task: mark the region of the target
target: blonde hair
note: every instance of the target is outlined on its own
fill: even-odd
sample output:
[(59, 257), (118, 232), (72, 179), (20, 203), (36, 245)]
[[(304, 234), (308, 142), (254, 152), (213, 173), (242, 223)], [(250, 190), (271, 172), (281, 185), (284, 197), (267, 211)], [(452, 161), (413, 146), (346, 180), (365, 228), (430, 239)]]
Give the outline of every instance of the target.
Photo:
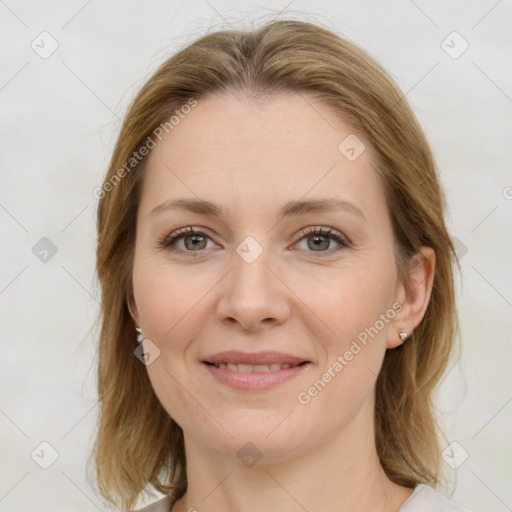
[(381, 180), (393, 227), (397, 267), (402, 278), (408, 279), (407, 262), (424, 245), (435, 249), (436, 260), (432, 294), (424, 318), (405, 344), (387, 352), (376, 383), (375, 442), (382, 467), (391, 481), (412, 488), (418, 483), (438, 485), (441, 471), (439, 431), (433, 401), (433, 393), (448, 364), (458, 329), (452, 263), (458, 261), (444, 221), (445, 203), (431, 149), (406, 99), (394, 82), (372, 58), (356, 46), (317, 24), (302, 21), (277, 20), (250, 31), (222, 30), (202, 36), (163, 63), (137, 94), (128, 111), (113, 153), (98, 205), (97, 272), (101, 287), (101, 304), (98, 370), (99, 419), (93, 452), (96, 478), (100, 492), (110, 502), (129, 510), (134, 507), (140, 494), (150, 484), (157, 490), (178, 500), (187, 492), (186, 463), (182, 430), (167, 413), (154, 393), (145, 366), (132, 354), (137, 344), (128, 304), (133, 295), (132, 274), (137, 210), (140, 198), (146, 158), (127, 169), (126, 164), (157, 128), (189, 101), (229, 92), (243, 92), (255, 99), (285, 93), (307, 93), (321, 100), (352, 125), (374, 149), (377, 156), (376, 171)]

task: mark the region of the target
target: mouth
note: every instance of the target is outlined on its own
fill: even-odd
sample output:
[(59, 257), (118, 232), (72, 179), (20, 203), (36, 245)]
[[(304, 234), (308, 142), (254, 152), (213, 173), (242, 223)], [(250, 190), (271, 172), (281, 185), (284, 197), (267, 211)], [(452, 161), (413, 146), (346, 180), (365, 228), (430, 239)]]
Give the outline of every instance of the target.
[(261, 363), (257, 364), (239, 363), (219, 360), (215, 362), (209, 361), (202, 361), (201, 366), (206, 369), (208, 373), (214, 380), (208, 383), (208, 387), (215, 382), (232, 389), (239, 391), (248, 392), (267, 391), (289, 382), (298, 377), (308, 370), (312, 365), (311, 361), (279, 362)]
[(237, 363), (225, 362), (215, 363), (204, 361), (205, 364), (221, 369), (227, 369), (233, 371), (244, 373), (252, 373), (250, 372), (264, 373), (282, 370), (286, 370), (309, 364), (308, 360), (300, 363), (293, 364), (287, 363), (259, 364), (254, 365), (250, 364)]
[[(271, 350), (262, 350), (258, 352), (247, 352), (236, 350), (229, 350), (207, 356), (201, 362), (201, 366), (206, 369), (211, 377), (220, 384), (241, 391), (261, 391), (268, 390), (298, 377), (305, 372), (312, 366), (312, 362), (300, 356)], [(210, 380), (209, 384), (214, 383)]]

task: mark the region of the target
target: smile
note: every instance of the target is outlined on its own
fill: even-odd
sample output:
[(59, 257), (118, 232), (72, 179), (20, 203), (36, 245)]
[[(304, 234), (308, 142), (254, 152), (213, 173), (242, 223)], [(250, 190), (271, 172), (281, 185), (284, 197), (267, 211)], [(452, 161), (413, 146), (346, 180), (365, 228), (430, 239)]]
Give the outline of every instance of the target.
[(216, 364), (212, 363), (207, 364), (211, 364), (217, 368), (225, 369), (226, 368), (232, 371), (236, 371), (245, 373), (256, 372), (262, 373), (271, 371), (282, 370), (286, 370), (290, 368), (294, 368), (302, 364), (306, 364), (306, 362), (296, 364), (283, 363), (267, 364), (261, 364), (255, 365), (238, 363), (220, 363)]
[(293, 379), (301, 374), (309, 368), (313, 363), (305, 361), (297, 364), (284, 363), (262, 364), (253, 365), (249, 364), (201, 362), (201, 364), (217, 382), (232, 389), (244, 391), (263, 391), (268, 390)]

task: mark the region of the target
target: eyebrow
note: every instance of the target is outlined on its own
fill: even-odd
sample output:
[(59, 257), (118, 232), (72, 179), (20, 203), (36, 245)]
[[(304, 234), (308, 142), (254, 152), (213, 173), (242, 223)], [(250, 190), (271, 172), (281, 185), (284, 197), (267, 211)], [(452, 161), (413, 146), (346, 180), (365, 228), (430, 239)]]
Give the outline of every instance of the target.
[[(344, 211), (360, 217), (366, 221), (366, 218), (361, 210), (353, 203), (337, 198), (320, 198), (311, 200), (298, 200), (285, 203), (278, 211), (278, 220), (288, 217), (296, 216), (311, 213), (319, 213), (335, 211)], [(204, 200), (192, 198), (180, 198), (165, 201), (152, 209), (149, 215), (152, 216), (161, 211), (174, 210), (181, 210), (193, 213), (223, 218), (223, 209), (214, 203)]]

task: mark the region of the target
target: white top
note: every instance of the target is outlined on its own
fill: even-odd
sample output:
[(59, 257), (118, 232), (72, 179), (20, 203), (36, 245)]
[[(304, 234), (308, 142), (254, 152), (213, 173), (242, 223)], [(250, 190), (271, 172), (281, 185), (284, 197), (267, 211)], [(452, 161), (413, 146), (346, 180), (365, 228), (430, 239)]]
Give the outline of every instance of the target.
[(398, 512), (474, 512), (470, 510), (457, 505), (433, 488), (424, 484), (418, 484), (415, 488), (413, 493), (400, 508)]
[[(473, 512), (455, 504), (433, 488), (424, 484), (418, 484), (411, 495), (397, 512)], [(170, 512), (171, 501), (169, 497), (165, 497), (141, 509), (136, 512)]]

